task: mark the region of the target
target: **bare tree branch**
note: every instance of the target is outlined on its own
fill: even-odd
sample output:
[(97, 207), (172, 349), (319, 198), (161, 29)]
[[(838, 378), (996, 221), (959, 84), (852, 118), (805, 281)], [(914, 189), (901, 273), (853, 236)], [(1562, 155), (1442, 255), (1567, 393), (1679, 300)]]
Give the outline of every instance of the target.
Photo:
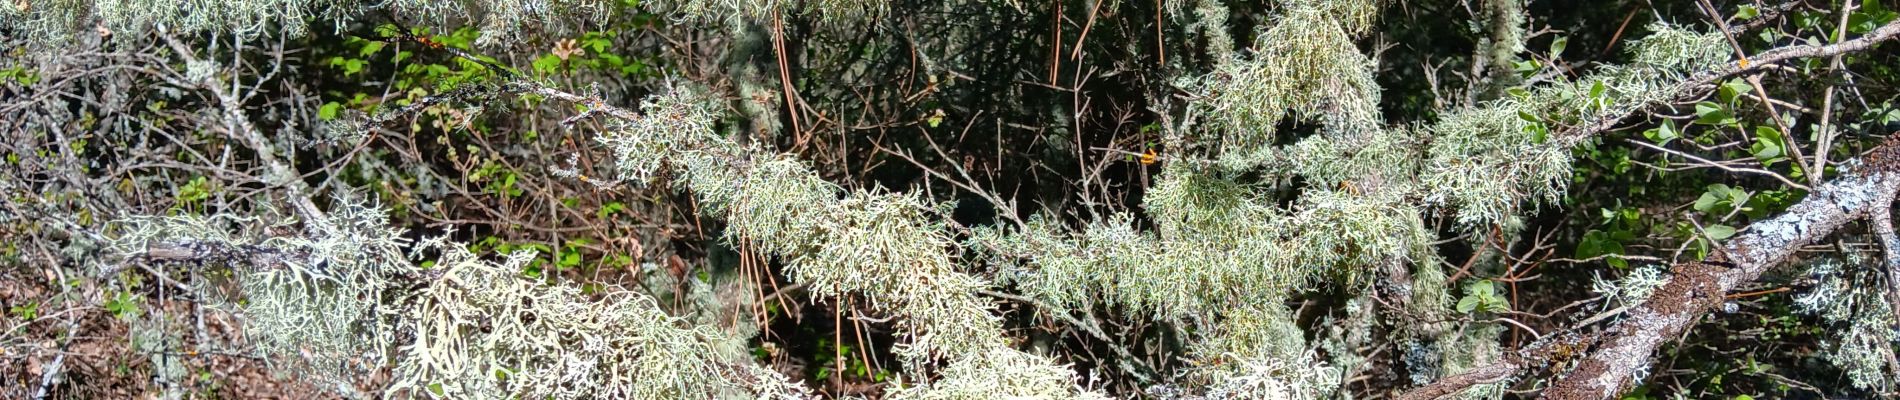
[[(296, 214), (315, 226), (324, 229), (333, 229), (324, 214), (309, 197), (310, 189), (291, 164), (277, 158), (275, 148), (261, 130), (252, 124), (244, 111), (237, 79), (232, 77), (233, 82), (227, 87), (214, 75), (201, 82), (184, 82), (202, 89), (211, 91), (218, 100), (219, 110), (225, 120), (227, 133), (256, 152), (258, 159), (269, 170), (265, 179), (274, 185), (283, 185), (288, 192), (286, 196)], [(158, 35), (189, 65), (201, 62), (192, 50), (161, 27)]]

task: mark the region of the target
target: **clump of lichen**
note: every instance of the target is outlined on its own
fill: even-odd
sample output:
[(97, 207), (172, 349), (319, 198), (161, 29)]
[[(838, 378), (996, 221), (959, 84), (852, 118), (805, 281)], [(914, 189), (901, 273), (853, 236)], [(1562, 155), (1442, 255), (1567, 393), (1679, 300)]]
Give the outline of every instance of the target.
[[(222, 262), (236, 278), (238, 291), (228, 294), (210, 286), (199, 286), (200, 296), (218, 307), (240, 310), (259, 354), (287, 362), (288, 372), (308, 372), (307, 378), (339, 388), (386, 367), (394, 374), (383, 395), (440, 398), (655, 398), (712, 397), (809, 398), (804, 389), (772, 371), (750, 366), (742, 341), (665, 314), (650, 297), (608, 287), (591, 300), (573, 287), (553, 286), (518, 275), (533, 253), (520, 251), (499, 262), (478, 258), (463, 245), (437, 237), (412, 245), (388, 225), (383, 209), (344, 197), (321, 223), (304, 224), (300, 233), (296, 223), (266, 223), (267, 219), (226, 215), (133, 218), (122, 222), (123, 233), (110, 246), (116, 253), (137, 257), (154, 248), (188, 252), (198, 259)], [(415, 257), (436, 253), (429, 268), (418, 267), (402, 250)]]
[(1250, 56), (1230, 56), (1217, 63), (1214, 71), (1200, 78), (1192, 87), (1203, 98), (1190, 104), (1191, 112), (1203, 118), (1203, 129), (1194, 132), (1197, 139), (1212, 146), (1223, 166), (1240, 170), (1259, 164), (1277, 135), (1274, 127), (1287, 117), (1318, 121), (1336, 131), (1375, 129), (1380, 122), (1377, 107), (1379, 89), (1372, 75), (1372, 61), (1354, 45), (1354, 9), (1300, 2), (1290, 5), (1258, 39)]
[(1801, 311), (1818, 316), (1836, 329), (1831, 329), (1820, 356), (1843, 370), (1855, 387), (1885, 392), (1894, 386), (1892, 360), (1896, 357), (1893, 349), (1895, 341), (1895, 314), (1883, 296), (1884, 285), (1878, 284), (1880, 277), (1870, 272), (1883, 269), (1869, 266), (1871, 260), (1851, 256), (1847, 258), (1824, 258), (1811, 263), (1807, 274), (1814, 278), (1815, 285), (1795, 297), (1795, 304)]
[(251, 0), (237, 1), (203, 0), (74, 0), (42, 2), (11, 2), (0, 6), (0, 28), (11, 29), (41, 43), (61, 43), (80, 35), (103, 35), (114, 32), (148, 32), (160, 29), (176, 34), (228, 34), (243, 38), (254, 38), (267, 34), (297, 37), (307, 33), (308, 20), (324, 19), (343, 24), (360, 19), (375, 20), (369, 16), (380, 10), (390, 11), (400, 16), (443, 26), (472, 22), (480, 27), (482, 35), (477, 44), (501, 45), (525, 32), (565, 28), (582, 19), (598, 24), (612, 13), (614, 3), (606, 0), (475, 0), (471, 1), (415, 0), (368, 1), (350, 0)]
[[(1060, 393), (1064, 397), (1093, 395), (1075, 386), (1076, 375), (1043, 357), (1026, 354), (1009, 347), (990, 300), (976, 296), (989, 282), (958, 269), (951, 252), (956, 246), (944, 226), (915, 194), (890, 194), (871, 191), (848, 192), (819, 178), (809, 167), (791, 157), (733, 142), (712, 130), (718, 115), (705, 91), (691, 86), (676, 86), (643, 102), (640, 116), (598, 137), (619, 159), (621, 179), (643, 183), (669, 165), (679, 187), (698, 196), (704, 214), (729, 222), (725, 238), (777, 256), (786, 263), (786, 275), (820, 299), (861, 298), (873, 311), (902, 316), (896, 323), (900, 331), (913, 332), (895, 351), (918, 372), (938, 363), (948, 365), (933, 382), (918, 374), (918, 397), (951, 396), (979, 388), (986, 397), (1029, 396), (1036, 393)], [(973, 386), (995, 376), (1011, 376), (1014, 384)], [(1069, 382), (1052, 389), (1050, 382)]]

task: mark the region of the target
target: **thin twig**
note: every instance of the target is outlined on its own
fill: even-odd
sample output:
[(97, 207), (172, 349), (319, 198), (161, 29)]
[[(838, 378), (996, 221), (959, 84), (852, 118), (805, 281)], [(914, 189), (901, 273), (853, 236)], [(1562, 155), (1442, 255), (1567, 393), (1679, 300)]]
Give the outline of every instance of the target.
[(1537, 340), (1543, 340), (1543, 335), (1530, 327), (1510, 318), (1502, 317), (1491, 319), (1495, 322), (1504, 322), (1510, 325), (1512, 325), (1518, 328), (1531, 333)]
[[(1758, 75), (1750, 75), (1743, 78), (1752, 86), (1759, 98), (1764, 101), (1759, 102), (1766, 110), (1779, 131), (1793, 159), (1792, 164), (1797, 168), (1805, 169), (1800, 161), (1806, 159), (1798, 143), (1792, 135), (1787, 123), (1783, 120), (1774, 103), (1762, 84)], [(1707, 15), (1720, 27), (1723, 34), (1737, 54), (1739, 65), (1746, 67), (1750, 62), (1748, 55), (1729, 30), (1726, 21), (1715, 7), (1706, 0), (1699, 0), (1699, 4)], [(1810, 184), (1816, 185), (1820, 182), (1817, 175), (1811, 172), (1807, 174)]]
[[(1827, 163), (1827, 156), (1832, 146), (1831, 141), (1838, 132), (1832, 125), (1833, 107), (1836, 95), (1836, 85), (1830, 80), (1827, 88), (1824, 93), (1819, 129), (1821, 129), (1819, 142), (1816, 148), (1813, 164), (1808, 170), (1813, 179), (1817, 182), (1823, 177)], [(1834, 37), (1836, 41), (1845, 39), (1846, 31), (1850, 15), (1855, 8), (1853, 0), (1844, 0), (1842, 4)], [(1837, 72), (1843, 67), (1842, 54), (1837, 54), (1830, 58), (1829, 73)]]
[[(1123, 360), (1140, 360), (1125, 347), (1121, 345), (1102, 331), (1100, 324), (1095, 322), (1093, 317), (1086, 323), (1048, 304), (1033, 298), (1005, 293), (985, 290), (978, 293), (985, 295), (1030, 305), (1046, 312), (1042, 313), (1061, 320), (1077, 328), (1108, 345)], [(1134, 364), (1142, 367), (1140, 371), (1134, 370), (1127, 371), (1143, 381), (1150, 381), (1154, 368), (1145, 364)]]
[(1759, 174), (1769, 176), (1789, 186), (1808, 191), (1812, 190), (1807, 186), (1797, 183), (1777, 173), (1761, 169), (1731, 167), (1699, 157), (1685, 153), (1676, 151), (1635, 140), (1625, 139), (1626, 142), (1689, 159), (1711, 167), (1731, 172)]

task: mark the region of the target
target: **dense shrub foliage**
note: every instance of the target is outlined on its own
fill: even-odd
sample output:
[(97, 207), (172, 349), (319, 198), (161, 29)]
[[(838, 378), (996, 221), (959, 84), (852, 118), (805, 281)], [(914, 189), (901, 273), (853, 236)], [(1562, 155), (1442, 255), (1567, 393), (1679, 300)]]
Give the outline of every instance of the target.
[(1140, 398), (1197, 399), (1893, 396), (1900, 391), (1894, 310), (1900, 306), (1900, 249), (1889, 211), (1900, 181), (1893, 38), (1900, 24), (1879, 2), (1616, 1), (1587, 4), (1509, 0), (1060, 1), (344, 0), (28, 0), (0, 3), (0, 194), (0, 350), (3, 397), (698, 398)]

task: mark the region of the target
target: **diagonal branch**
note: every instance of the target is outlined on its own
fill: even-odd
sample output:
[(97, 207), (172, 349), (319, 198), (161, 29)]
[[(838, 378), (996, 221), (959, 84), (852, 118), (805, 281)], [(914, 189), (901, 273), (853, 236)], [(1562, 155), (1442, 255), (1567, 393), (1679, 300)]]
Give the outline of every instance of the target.
[[(226, 133), (254, 151), (260, 163), (269, 170), (264, 180), (271, 185), (283, 185), (287, 191), (287, 198), (296, 214), (320, 229), (333, 230), (324, 214), (309, 197), (311, 189), (300, 177), (291, 163), (277, 158), (274, 147), (262, 131), (252, 124), (243, 109), (243, 102), (239, 97), (236, 77), (228, 88), (213, 75), (199, 82), (181, 82), (188, 88), (196, 88), (209, 91), (218, 99), (218, 110), (224, 119)], [(161, 26), (158, 35), (189, 65), (201, 62), (192, 50)]]
[(1864, 157), (1858, 171), (1825, 184), (1780, 216), (1749, 225), (1747, 233), (1726, 244), (1723, 251), (1713, 254), (1706, 261), (1678, 264), (1672, 268), (1673, 278), (1609, 330), (1607, 340), (1575, 369), (1543, 394), (1547, 397), (1557, 399), (1591, 399), (1612, 398), (1634, 384), (1648, 367), (1650, 356), (1669, 338), (1679, 335), (1723, 302), (1725, 294), (1753, 281), (1767, 270), (1790, 260), (1798, 248), (1823, 238), (1845, 224), (1891, 206), (1892, 194), (1900, 188), (1900, 135), (1896, 135)]
[[(1543, 362), (1555, 350), (1593, 343), (1605, 345), (1544, 395), (1554, 398), (1610, 398), (1632, 384), (1648, 364), (1648, 359), (1665, 337), (1679, 334), (1719, 303), (1725, 293), (1758, 277), (1761, 272), (1786, 260), (1798, 246), (1822, 237), (1851, 220), (1865, 215), (1876, 207), (1889, 207), (1900, 178), (1895, 178), (1894, 154), (1900, 152), (1892, 139), (1866, 156), (1863, 170), (1824, 185), (1781, 217), (1751, 225), (1749, 233), (1736, 239), (1718, 257), (1734, 256), (1737, 260), (1714, 260), (1734, 266), (1727, 269), (1702, 263), (1688, 263), (1674, 266), (1675, 278), (1618, 324), (1599, 338), (1544, 341), (1521, 349), (1498, 363), (1476, 368), (1410, 391), (1398, 398), (1411, 400), (1436, 399), (1463, 391), (1471, 386), (1510, 379)], [(1825, 45), (1800, 45), (1772, 49), (1719, 69), (1698, 74), (1677, 84), (1672, 91), (1684, 95), (1734, 75), (1763, 71), (1778, 63), (1802, 58), (1835, 56), (1869, 49), (1900, 34), (1900, 22), (1890, 22), (1856, 39)], [(1561, 145), (1574, 145), (1614, 128), (1618, 122), (1644, 109), (1640, 106), (1555, 135)]]
[[(1791, 60), (1818, 57), (1827, 57), (1865, 50), (1900, 35), (1900, 19), (1882, 26), (1856, 39), (1825, 45), (1800, 45), (1775, 48), (1718, 69), (1697, 74), (1679, 83), (1671, 89), (1672, 92), (1687, 95), (1697, 92), (1693, 89), (1710, 85), (1735, 75), (1758, 72), (1773, 68), (1777, 64)], [(1622, 120), (1642, 111), (1646, 107), (1634, 107), (1624, 113), (1603, 118), (1591, 124), (1576, 127), (1554, 135), (1567, 146), (1574, 145), (1603, 132), (1611, 130)]]
[(1725, 294), (1757, 279), (1764, 271), (1789, 261), (1800, 247), (1824, 238), (1842, 226), (1890, 207), (1895, 192), (1900, 190), (1900, 135), (1893, 135), (1879, 147), (1852, 163), (1851, 171), (1816, 188), (1811, 194), (1781, 215), (1750, 225), (1745, 233), (1726, 243), (1723, 250), (1703, 261), (1678, 264), (1671, 268), (1672, 278), (1641, 304), (1627, 311), (1621, 320), (1600, 334), (1600, 340), (1581, 340), (1535, 345), (1496, 364), (1476, 368), (1406, 393), (1400, 399), (1434, 399), (1456, 393), (1475, 384), (1500, 381), (1526, 372), (1546, 358), (1546, 354), (1556, 348), (1574, 348), (1575, 343), (1595, 344), (1596, 349), (1542, 395), (1555, 399), (1610, 399), (1635, 384), (1648, 368), (1652, 354), (1670, 338), (1678, 336), (1723, 302)]

